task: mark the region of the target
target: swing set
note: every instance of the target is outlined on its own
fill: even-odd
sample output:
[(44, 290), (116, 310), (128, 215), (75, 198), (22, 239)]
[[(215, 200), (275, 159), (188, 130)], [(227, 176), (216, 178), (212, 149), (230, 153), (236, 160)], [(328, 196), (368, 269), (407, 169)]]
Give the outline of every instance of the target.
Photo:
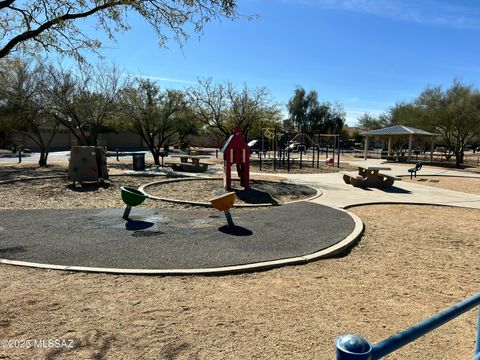
[[(258, 151), (259, 165), (260, 172), (262, 169), (262, 163), (267, 157), (271, 158), (271, 152), (264, 148), (266, 143), (270, 144), (269, 149), (273, 150), (273, 168), (274, 172), (278, 168), (286, 168), (289, 173), (296, 159), (291, 157), (291, 153), (294, 149), (291, 145), (296, 143), (299, 154), (298, 164), (301, 170), (305, 162), (311, 162), (311, 168), (320, 168), (320, 156), (325, 154), (326, 163), (330, 165), (335, 165), (335, 157), (338, 169), (340, 166), (340, 134), (314, 134), (315, 141), (301, 130), (301, 132), (292, 134), (276, 126), (273, 128), (266, 128), (261, 130), (261, 149)], [(304, 159), (304, 154), (307, 155), (307, 148), (311, 146), (311, 159)], [(332, 158), (329, 158), (329, 150), (331, 149)]]

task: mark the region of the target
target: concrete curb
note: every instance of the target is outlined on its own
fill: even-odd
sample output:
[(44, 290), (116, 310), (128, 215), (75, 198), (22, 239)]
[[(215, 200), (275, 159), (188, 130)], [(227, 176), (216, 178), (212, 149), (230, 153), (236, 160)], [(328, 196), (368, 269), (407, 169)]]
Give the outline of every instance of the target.
[[(143, 192), (151, 199), (181, 204), (192, 205), (207, 207), (212, 207), (211, 202), (199, 202), (186, 200), (182, 200), (160, 197), (148, 194), (145, 190), (147, 187), (159, 184), (166, 183), (185, 181), (206, 180), (222, 180), (222, 177), (206, 177), (202, 178), (198, 177), (191, 178), (185, 178), (169, 179), (161, 180), (148, 183), (139, 187), (139, 190)], [(324, 193), (319, 189), (315, 188), (309, 185), (302, 184), (303, 186), (307, 186), (315, 190), (316, 194), (308, 198), (286, 202), (279, 205), (286, 205), (296, 203), (302, 201), (310, 201), (319, 197)], [(266, 203), (262, 203), (260, 204), (234, 204), (234, 207), (239, 208), (249, 208), (260, 207), (279, 206), (274, 204)]]
[(314, 261), (337, 256), (350, 248), (356, 243), (363, 233), (364, 229), (363, 223), (358, 216), (345, 210), (337, 209), (346, 212), (353, 220), (355, 224), (354, 230), (345, 238), (339, 242), (329, 247), (314, 253), (296, 257), (240, 265), (212, 268), (172, 269), (133, 269), (111, 268), (93, 267), (71, 266), (50, 264), (46, 264), (14, 260), (0, 259), (0, 264), (12, 265), (53, 270), (74, 271), (98, 273), (140, 275), (225, 275), (266, 270), (286, 266), (305, 264)]

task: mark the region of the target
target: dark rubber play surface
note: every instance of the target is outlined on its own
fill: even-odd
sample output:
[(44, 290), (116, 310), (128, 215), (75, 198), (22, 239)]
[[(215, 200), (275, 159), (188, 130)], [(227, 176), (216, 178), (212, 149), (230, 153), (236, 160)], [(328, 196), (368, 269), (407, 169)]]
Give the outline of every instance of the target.
[(128, 269), (187, 269), (231, 266), (307, 255), (330, 246), (342, 240), (354, 230), (354, 220), (345, 212), (310, 202), (300, 202), (282, 206), (252, 209), (233, 209), (231, 213), (237, 228), (227, 228), (224, 214), (213, 209), (172, 210), (168, 209), (133, 208), (130, 216), (132, 220), (128, 222), (122, 219), (123, 209), (12, 210), (0, 211), (0, 258), (56, 265), (117, 268)]

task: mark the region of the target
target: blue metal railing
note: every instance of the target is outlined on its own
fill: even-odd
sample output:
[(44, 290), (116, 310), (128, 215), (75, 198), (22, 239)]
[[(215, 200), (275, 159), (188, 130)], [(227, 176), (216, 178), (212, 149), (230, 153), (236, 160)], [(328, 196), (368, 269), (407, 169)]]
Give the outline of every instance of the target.
[[(475, 295), (433, 316), (374, 345), (360, 336), (359, 335), (349, 334), (337, 338), (336, 343), (336, 348), (337, 360), (374, 360), (379, 359), (391, 353), (460, 315), (470, 310), (476, 306), (480, 305), (480, 292)], [(479, 306), (475, 355), (471, 360), (480, 360), (480, 308)]]

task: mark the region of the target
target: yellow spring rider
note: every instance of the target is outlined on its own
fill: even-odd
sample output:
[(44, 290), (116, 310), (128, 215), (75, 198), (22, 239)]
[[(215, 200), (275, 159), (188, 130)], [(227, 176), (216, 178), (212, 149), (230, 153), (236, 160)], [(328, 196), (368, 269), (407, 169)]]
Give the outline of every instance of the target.
[(227, 222), (229, 227), (235, 227), (232, 217), (229, 210), (233, 207), (235, 200), (235, 192), (231, 192), (224, 194), (211, 199), (210, 200), (211, 203), (213, 207), (220, 211), (224, 211)]

